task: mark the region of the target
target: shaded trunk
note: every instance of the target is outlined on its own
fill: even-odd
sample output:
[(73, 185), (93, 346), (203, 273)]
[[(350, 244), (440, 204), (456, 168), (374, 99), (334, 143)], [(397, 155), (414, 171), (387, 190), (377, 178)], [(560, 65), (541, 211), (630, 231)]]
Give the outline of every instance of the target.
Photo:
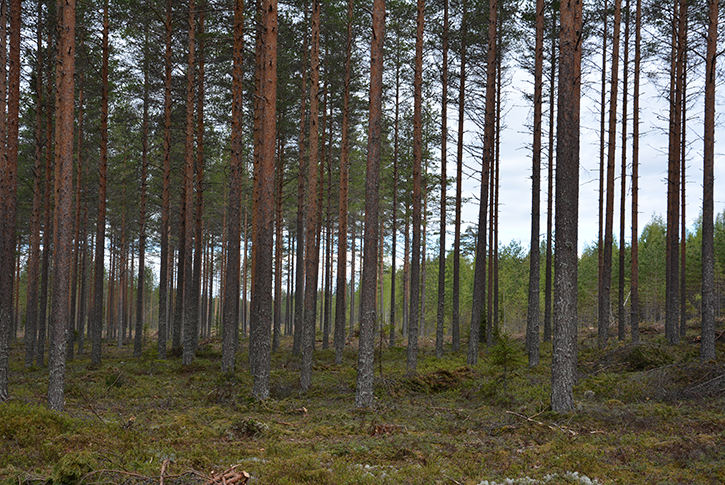
[(719, 7), (717, 0), (709, 0), (708, 5), (708, 27), (706, 61), (705, 94), (703, 162), (703, 204), (702, 241), (702, 317), (700, 358), (704, 361), (714, 359), (716, 354), (715, 350), (714, 273), (714, 226), (713, 222), (714, 214), (714, 151), (715, 117), (716, 62), (717, 52), (717, 35)]
[(551, 403), (553, 412), (565, 412), (574, 408), (573, 387), (576, 380), (577, 350), (577, 271), (578, 255), (577, 234), (578, 220), (581, 70), (581, 52), (582, 4), (581, 0), (567, 0), (561, 3), (559, 81), (557, 136), (556, 204), (556, 224), (554, 300), (555, 304), (552, 361), (552, 380)]
[(610, 99), (608, 129), (608, 143), (606, 181), (606, 198), (604, 243), (602, 261), (602, 272), (600, 281), (598, 307), (598, 341), (600, 348), (605, 347), (608, 341), (611, 310), (611, 291), (613, 247), (614, 192), (615, 161), (618, 89), (619, 53), (621, 17), (621, 0), (615, 0), (614, 23), (613, 27), (611, 75), (610, 83)]
[(250, 328), (250, 354), (256, 361), (252, 363), (253, 395), (262, 400), (269, 398), (270, 354), (270, 330), (273, 323), (272, 298), (272, 287), (273, 265), (272, 253), (274, 232), (274, 179), (276, 136), (277, 68), (277, 0), (263, 0), (262, 5), (262, 26), (260, 76), (263, 82), (260, 88), (261, 96), (258, 113), (260, 130), (259, 165), (255, 182), (255, 194), (257, 198), (254, 208), (253, 219), (257, 228), (252, 245), (257, 248), (253, 261), (253, 283)]
[(360, 313), (361, 317), (355, 407), (369, 407), (373, 404), (374, 332), (376, 319), (375, 296), (377, 269), (376, 264), (378, 247), (379, 209), (379, 185), (382, 133), (382, 77), (383, 69), (385, 13), (385, 0), (374, 0), (372, 8), (372, 18), (369, 121), (368, 132), (368, 146), (365, 200), (364, 256), (361, 290)]
[(195, 304), (195, 299), (196, 290), (193, 271), (194, 219), (194, 175), (195, 170), (194, 121), (195, 73), (196, 59), (196, 5), (195, 0), (190, 0), (188, 18), (189, 27), (188, 34), (187, 84), (186, 95), (186, 130), (184, 156), (183, 184), (184, 188), (182, 202), (183, 210), (180, 238), (184, 240), (184, 257), (179, 259), (179, 265), (183, 267), (184, 280), (178, 287), (183, 289), (183, 305), (176, 308), (182, 308), (183, 341), (182, 358), (182, 365), (190, 365), (193, 361), (195, 350), (194, 344), (196, 331)]
[(639, 325), (640, 317), (638, 246), (639, 233), (638, 226), (639, 162), (639, 112), (640, 90), (641, 42), (641, 0), (636, 0), (635, 37), (634, 77), (633, 98), (632, 159), (632, 190), (631, 213), (632, 220), (631, 227), (631, 262), (630, 277), (631, 303), (630, 312), (631, 338), (633, 343), (639, 343)]
[[(282, 316), (282, 274), (283, 270), (282, 266), (283, 262), (283, 226), (284, 222), (282, 217), (283, 195), (284, 163), (284, 140), (281, 131), (278, 135), (278, 143), (275, 182), (275, 242), (274, 269), (275, 273), (274, 282), (274, 325), (271, 351), (274, 353), (278, 350)], [(279, 125), (282, 126), (284, 120), (280, 119)]]
[(410, 321), (408, 335), (408, 342), (406, 366), (408, 375), (414, 375), (417, 371), (418, 331), (419, 331), (421, 294), (420, 290), (421, 274), (420, 266), (421, 258), (422, 194), (422, 80), (423, 60), (424, 10), (425, 6), (423, 0), (417, 0), (417, 11), (416, 48), (414, 84), (413, 155), (413, 227), (410, 304)]
[(144, 79), (143, 90), (142, 134), (141, 173), (141, 180), (139, 210), (139, 262), (137, 286), (135, 327), (134, 344), (134, 357), (141, 357), (143, 339), (143, 300), (145, 273), (146, 229), (146, 212), (148, 165), (148, 141), (149, 119), (149, 94), (150, 88), (148, 76), (149, 72), (148, 45), (148, 27), (146, 24), (144, 49), (143, 72)]
[(101, 142), (99, 164), (99, 198), (95, 248), (94, 295), (94, 304), (92, 322), (92, 346), (91, 361), (98, 366), (101, 362), (101, 356), (103, 316), (103, 302), (105, 235), (107, 192), (107, 163), (108, 141), (108, 90), (109, 48), (108, 44), (109, 26), (109, 11), (108, 0), (105, 0), (103, 11), (102, 65), (101, 127)]
[(537, 0), (536, 5), (535, 50), (534, 85), (534, 108), (533, 131), (532, 160), (532, 205), (531, 228), (529, 286), (526, 343), (529, 366), (534, 367), (539, 364), (539, 323), (540, 249), (539, 245), (540, 197), (541, 146), (542, 138), (543, 72), (544, 0)]
[[(40, 236), (42, 193), (41, 188), (43, 161), (42, 156), (42, 150), (47, 141), (43, 139), (43, 71), (42, 28), (42, 5), (39, 1), (38, 6), (36, 33), (36, 51), (37, 59), (35, 93), (36, 98), (35, 109), (35, 140), (33, 174), (33, 197), (30, 228), (28, 264), (27, 265), (26, 322), (24, 342), (25, 346), (25, 368), (32, 367), (35, 358), (38, 322), (38, 299), (40, 251)], [(82, 132), (81, 125), (82, 117), (79, 112), (79, 138)]]
[(622, 110), (622, 143), (620, 187), (620, 222), (618, 286), (618, 340), (624, 340), (626, 323), (625, 310), (625, 264), (626, 246), (625, 242), (626, 192), (627, 151), (628, 96), (629, 43), (629, 0), (626, 0), (625, 9), (625, 26), (623, 54)]
[[(73, 198), (73, 154), (74, 112), (75, 4), (75, 0), (66, 0), (58, 3), (58, 11), (60, 27), (59, 56), (56, 75), (57, 90), (56, 107), (56, 169), (54, 229), (53, 287), (49, 365), (48, 404), (51, 410), (62, 411), (64, 406), (65, 362), (69, 314), (70, 281), (73, 245), (72, 234), (73, 227), (71, 213)], [(20, 12), (18, 3), (18, 27)]]
[(489, 2), (488, 29), (487, 63), (486, 74), (486, 95), (484, 137), (481, 178), (481, 189), (478, 222), (478, 231), (471, 316), (471, 324), (468, 344), (467, 365), (476, 365), (478, 358), (478, 348), (486, 291), (486, 246), (487, 208), (489, 180), (489, 175), (494, 153), (494, 144), (496, 84), (496, 59), (497, 1), (493, 0)]
[(441, 107), (441, 171), (439, 244), (438, 267), (437, 319), (436, 324), (436, 357), (441, 358), (443, 353), (445, 315), (445, 286), (446, 252), (447, 183), (447, 141), (448, 131), (447, 127), (448, 93), (448, 47), (449, 25), (449, 0), (444, 0), (443, 36), (442, 40)]
[(353, 19), (353, 0), (349, 0), (347, 14), (347, 37), (343, 100), (343, 114), (341, 132), (340, 176), (339, 191), (338, 238), (335, 323), (334, 335), (335, 357), (336, 364), (342, 363), (345, 340), (346, 282), (347, 277), (346, 273), (348, 242), (347, 228), (348, 214), (349, 151), (350, 87), (353, 33), (352, 29)]
[(465, 105), (466, 59), (467, 25), (467, 0), (463, 0), (461, 27), (460, 77), (459, 84), (458, 115), (457, 163), (456, 170), (456, 191), (455, 206), (453, 276), (452, 293), (452, 351), (457, 353), (460, 349), (460, 250), (461, 224), (462, 184), (463, 148)]
[[(0, 237), (0, 403), (9, 398), (9, 352), (10, 340), (13, 333), (13, 300), (14, 288), (16, 235), (19, 132), (20, 78), (21, 65), (20, 60), (21, 0), (11, 0), (9, 10), (10, 22), (9, 31), (10, 35), (7, 94), (7, 134), (4, 125), (0, 128), (0, 133), (6, 142), (4, 166), (0, 179), (0, 212), (3, 231)], [(5, 42), (5, 33), (6, 20), (3, 12), (2, 27), (3, 42)], [(5, 72), (3, 72), (2, 93), (3, 105), (5, 96)], [(5, 65), (5, 54), (0, 61)], [(5, 114), (5, 107), (3, 106), (1, 113)]]
[(547, 221), (546, 263), (545, 288), (545, 302), (544, 331), (543, 340), (548, 343), (552, 339), (552, 305), (553, 233), (553, 208), (554, 190), (553, 186), (554, 176), (554, 141), (555, 119), (556, 65), (556, 56), (557, 48), (555, 31), (556, 19), (556, 10), (552, 7), (550, 57), (549, 106), (548, 166)]
[[(305, 277), (304, 249), (305, 243), (305, 217), (306, 209), (305, 205), (306, 197), (305, 193), (307, 168), (305, 150), (306, 93), (308, 40), (308, 36), (304, 35), (302, 59), (300, 122), (298, 141), (299, 160), (298, 179), (296, 237), (296, 257), (297, 265), (295, 279), (295, 306), (294, 329), (293, 355), (299, 355), (301, 351), (302, 338), (304, 323)], [(305, 1), (305, 26), (307, 24), (308, 5)]]
[(319, 159), (319, 111), (320, 39), (320, 0), (312, 0), (311, 33), (310, 99), (309, 161), (308, 166), (305, 229), (305, 292), (303, 329), (301, 341), (302, 361), (300, 380), (300, 385), (303, 390), (308, 390), (311, 385), (311, 376), (315, 334), (315, 314), (317, 285), (317, 273), (319, 246), (317, 234), (318, 222), (318, 206), (319, 196), (318, 191)]
[(172, 50), (172, 0), (166, 0), (165, 30), (164, 79), (164, 117), (163, 150), (162, 192), (161, 213), (160, 246), (159, 310), (157, 354), (159, 359), (166, 359), (168, 332), (168, 315), (170, 306), (169, 299), (170, 266), (169, 261), (169, 231), (171, 160), (170, 161), (171, 125)]

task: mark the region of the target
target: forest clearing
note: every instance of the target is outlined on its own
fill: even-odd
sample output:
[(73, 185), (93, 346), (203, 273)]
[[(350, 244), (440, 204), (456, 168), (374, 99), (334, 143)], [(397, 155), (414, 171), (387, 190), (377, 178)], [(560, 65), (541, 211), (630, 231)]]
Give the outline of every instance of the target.
[(717, 484), (725, 482), (725, 381), (722, 363), (700, 362), (698, 339), (690, 337), (675, 346), (666, 343), (660, 327), (644, 325), (641, 344), (614, 342), (599, 351), (594, 330), (579, 342), (579, 380), (574, 390), (576, 409), (567, 413), (553, 413), (549, 407), (551, 344), (542, 344), (541, 365), (528, 369), (521, 340), (504, 335), (495, 346), (483, 350), (477, 366), (467, 367), (464, 352), (436, 359), (432, 340), (421, 341), (418, 375), (406, 377), (404, 346), (376, 348), (374, 405), (362, 409), (354, 407), (356, 341), (347, 344), (342, 365), (335, 365), (333, 350), (317, 350), (311, 389), (304, 394), (299, 387), (299, 361), (288, 351), (292, 340), (282, 338), (282, 350), (272, 355), (271, 396), (265, 402), (252, 397), (246, 355), (238, 355), (241, 365), (233, 375), (220, 374), (221, 349), (217, 338), (201, 342), (195, 363), (183, 367), (179, 356), (161, 360), (147, 347), (140, 358), (131, 357), (131, 346), (107, 345), (103, 366), (92, 366), (87, 354), (68, 362), (64, 413), (53, 412), (46, 407), (47, 369), (23, 369), (21, 345), (13, 345), (11, 364), (12, 397), (0, 409), (0, 483), (35, 484), (55, 483), (192, 484), (221, 483), (221, 474), (241, 479), (245, 470), (254, 484), (433, 484), (526, 483)]

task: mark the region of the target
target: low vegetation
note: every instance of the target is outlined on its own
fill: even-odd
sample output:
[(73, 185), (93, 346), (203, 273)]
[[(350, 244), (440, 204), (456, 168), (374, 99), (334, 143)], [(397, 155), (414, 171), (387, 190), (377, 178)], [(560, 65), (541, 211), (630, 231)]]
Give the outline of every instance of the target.
[(343, 365), (335, 365), (331, 350), (317, 351), (311, 391), (302, 394), (298, 387), (298, 361), (291, 357), (291, 341), (283, 340), (283, 349), (273, 357), (271, 399), (261, 402), (250, 395), (251, 383), (245, 361), (233, 376), (220, 375), (220, 343), (214, 339), (201, 344), (194, 364), (183, 367), (178, 357), (159, 362), (151, 349), (135, 360), (129, 348), (106, 347), (103, 366), (93, 367), (86, 355), (67, 363), (65, 414), (50, 412), (46, 406), (47, 369), (23, 367), (21, 343), (12, 345), (11, 399), (0, 407), (0, 483), (51, 484), (174, 484), (243, 483), (247, 472), (256, 484), (475, 484), (522, 483), (725, 484), (725, 366), (715, 362), (700, 363), (696, 339), (685, 339), (680, 346), (667, 346), (657, 333), (640, 345), (613, 342), (606, 349), (598, 350), (594, 339), (580, 343), (579, 382), (575, 389), (577, 411), (558, 415), (549, 410), (551, 346), (542, 344), (542, 364), (533, 370), (526, 367), (522, 340), (506, 336), (497, 350), (484, 350), (477, 366), (467, 368), (463, 354), (435, 358), (432, 343), (423, 341), (417, 377), (405, 376), (405, 348), (385, 349), (376, 365), (376, 401), (371, 409), (354, 408), (355, 344), (348, 345)]

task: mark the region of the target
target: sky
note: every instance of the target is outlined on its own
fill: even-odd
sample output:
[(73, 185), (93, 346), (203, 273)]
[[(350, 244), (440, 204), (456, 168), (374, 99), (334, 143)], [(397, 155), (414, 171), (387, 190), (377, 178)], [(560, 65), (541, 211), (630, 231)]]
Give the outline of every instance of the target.
[[(505, 126), (501, 134), (499, 242), (504, 246), (515, 240), (528, 248), (531, 238), (531, 134), (527, 126), (532, 115), (532, 108), (518, 93), (530, 83), (530, 75), (514, 68), (506, 102)], [(639, 211), (638, 223), (639, 231), (656, 215), (666, 219), (667, 136), (665, 131), (667, 120), (662, 111), (667, 106), (654, 85), (644, 83), (640, 100)], [(580, 255), (585, 247), (596, 245), (599, 229), (599, 123), (598, 103), (592, 99), (594, 89), (583, 87), (581, 117), (579, 221), (578, 243)], [(686, 223), (690, 230), (702, 211), (702, 96), (698, 96), (689, 108), (686, 141), (690, 144), (686, 164)], [(716, 129), (715, 178), (715, 214), (725, 211), (725, 154), (718, 142), (724, 139), (725, 127), (719, 125)], [(626, 243), (631, 240), (631, 95), (630, 91), (627, 158)], [(619, 228), (621, 145), (621, 126), (618, 126), (615, 180), (615, 215), (614, 222), (615, 240), (619, 240)], [(542, 156), (541, 193), (541, 240), (546, 236), (547, 159), (545, 138)], [(463, 223), (476, 224), (478, 216), (478, 202), (474, 199), (463, 208)], [(480, 192), (480, 183), (464, 174), (463, 188), (464, 196), (477, 197)], [(448, 173), (455, 174), (455, 150), (448, 157)], [(702, 90), (702, 80), (693, 77), (689, 90)], [(721, 93), (718, 93), (716, 112), (721, 114), (725, 109)], [(480, 167), (480, 162), (470, 159), (466, 163), (474, 167)], [(457, 117), (457, 113), (450, 112), (449, 127)], [(453, 195), (455, 188), (450, 188), (449, 197)], [(621, 112), (621, 98), (618, 107)]]

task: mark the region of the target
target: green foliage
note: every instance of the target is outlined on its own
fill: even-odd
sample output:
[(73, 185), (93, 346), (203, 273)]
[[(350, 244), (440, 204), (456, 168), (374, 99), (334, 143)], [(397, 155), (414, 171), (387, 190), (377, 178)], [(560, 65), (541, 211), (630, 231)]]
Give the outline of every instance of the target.
[(97, 465), (96, 460), (90, 452), (84, 451), (79, 452), (72, 452), (63, 456), (53, 467), (52, 480), (52, 484), (63, 485), (72, 485), (81, 482), (84, 476), (91, 472)]

